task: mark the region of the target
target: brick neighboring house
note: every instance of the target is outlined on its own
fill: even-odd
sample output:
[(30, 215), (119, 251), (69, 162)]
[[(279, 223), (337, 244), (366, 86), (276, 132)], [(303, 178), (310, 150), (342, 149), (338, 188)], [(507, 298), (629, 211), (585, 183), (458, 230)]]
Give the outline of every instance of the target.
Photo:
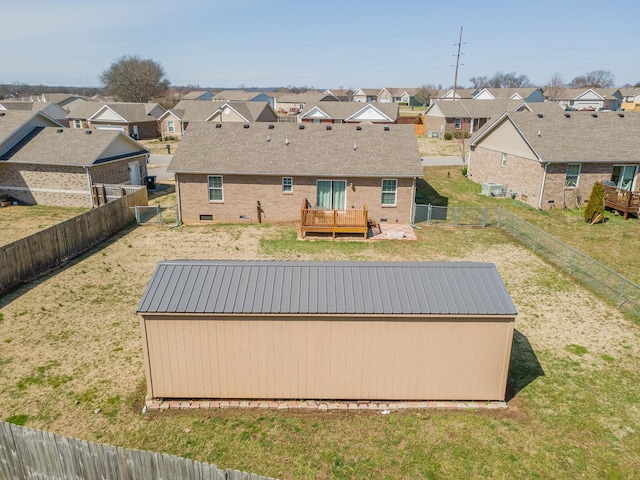
[(97, 183), (120, 184), (141, 184), (146, 171), (146, 158), (149, 153), (143, 146), (121, 132), (107, 131), (81, 130), (65, 128), (40, 113), (29, 117), (12, 112), (6, 112), (0, 118), (0, 193), (25, 203), (81, 207), (91, 207), (95, 205), (92, 186)]
[(623, 96), (620, 89), (582, 88), (577, 89), (573, 88), (565, 88), (553, 93), (548, 87), (545, 93), (547, 97), (548, 101), (553, 101), (557, 103), (566, 110), (584, 110), (588, 111), (601, 110), (610, 110), (615, 111), (620, 109), (623, 101)]
[(399, 116), (399, 109), (398, 104), (390, 103), (363, 104), (360, 102), (344, 102), (326, 101), (310, 104), (305, 107), (305, 111), (298, 116), (298, 121), (302, 123), (359, 123), (364, 122), (390, 124), (395, 123)]
[(640, 113), (628, 112), (561, 112), (557, 113), (507, 112), (487, 124), (472, 137), (470, 143), (471, 152), (468, 167), (468, 177), (476, 183), (495, 182), (504, 186), (520, 200), (537, 209), (547, 209), (564, 206), (569, 207), (583, 206), (587, 201), (594, 183), (598, 181), (612, 181), (618, 189), (632, 191), (638, 188), (638, 172), (640, 164)]
[(554, 111), (561, 112), (560, 107), (554, 103), (534, 102), (528, 103), (518, 99), (501, 99), (487, 100), (464, 99), (456, 101), (444, 100), (436, 100), (424, 111), (424, 128), (428, 135), (441, 136), (445, 133), (454, 133), (458, 132), (464, 135), (473, 134), (492, 118), (506, 111), (526, 110), (539, 112)]
[(180, 216), (184, 223), (236, 222), (257, 221), (258, 205), (264, 220), (271, 222), (299, 222), (304, 198), (315, 208), (340, 211), (362, 208), (367, 203), (370, 218), (383, 222), (407, 224), (411, 221), (416, 178), (423, 176), (417, 141), (412, 126), (390, 125), (328, 125), (283, 123), (219, 124), (202, 122), (191, 126), (167, 169), (175, 173)]
[(190, 122), (208, 122), (223, 123), (234, 122), (238, 123), (263, 122), (277, 122), (277, 115), (268, 102), (244, 101), (210, 102), (195, 100), (181, 100), (175, 107), (165, 112), (159, 119), (159, 126), (162, 136), (173, 136), (179, 139), (183, 137)]
[(473, 97), (473, 99), (480, 100), (507, 99), (524, 101), (528, 103), (545, 101), (545, 97), (543, 89), (538, 87), (532, 87), (530, 88), (484, 88), (476, 93)]
[(118, 102), (101, 103), (97, 102), (88, 102), (78, 106), (68, 114), (70, 128), (81, 129), (112, 130), (120, 131), (136, 139), (153, 139), (159, 136), (157, 121), (166, 111), (163, 107), (156, 103), (140, 103)]

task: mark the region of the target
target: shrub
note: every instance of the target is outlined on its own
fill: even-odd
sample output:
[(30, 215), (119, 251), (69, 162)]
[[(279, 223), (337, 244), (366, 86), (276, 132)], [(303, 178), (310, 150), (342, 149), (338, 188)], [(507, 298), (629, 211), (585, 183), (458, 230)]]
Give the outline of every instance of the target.
[(445, 132), (444, 135), (444, 139), (447, 140), (451, 140), (453, 137), (452, 133), (448, 132)]
[(584, 211), (584, 216), (585, 222), (591, 223), (598, 220), (599, 217), (601, 219), (604, 213), (605, 199), (605, 195), (604, 188), (601, 182), (596, 182), (593, 187), (591, 193)]

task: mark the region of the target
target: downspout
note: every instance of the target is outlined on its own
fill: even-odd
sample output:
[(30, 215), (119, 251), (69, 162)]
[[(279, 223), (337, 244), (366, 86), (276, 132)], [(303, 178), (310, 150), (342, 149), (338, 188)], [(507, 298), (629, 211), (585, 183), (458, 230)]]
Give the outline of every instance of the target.
[(175, 228), (181, 225), (182, 224), (181, 217), (181, 211), (180, 194), (178, 177), (179, 175), (180, 174), (176, 173), (174, 175), (175, 180), (176, 196), (177, 203), (176, 208), (177, 217), (176, 220), (176, 224), (170, 227), (171, 228)]
[(546, 182), (547, 168), (550, 162), (546, 162), (544, 165), (544, 169), (541, 187), (539, 201), (538, 209), (542, 211), (542, 203), (544, 191), (545, 184)]
[(416, 229), (421, 231), (421, 227), (418, 226), (413, 223), (415, 207), (416, 182), (417, 178), (418, 177), (414, 177), (412, 183), (412, 192), (411, 197), (412, 199), (410, 209), (410, 218), (409, 223), (411, 227)]
[(89, 167), (85, 166), (84, 166), (87, 176), (88, 185), (90, 201), (91, 209), (95, 208), (95, 203), (93, 194), (91, 176), (89, 171)]

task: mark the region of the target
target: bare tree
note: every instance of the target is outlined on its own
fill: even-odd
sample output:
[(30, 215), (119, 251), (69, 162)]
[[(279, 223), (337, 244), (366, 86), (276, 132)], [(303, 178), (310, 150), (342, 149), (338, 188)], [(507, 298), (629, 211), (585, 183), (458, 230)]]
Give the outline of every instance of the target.
[(520, 75), (515, 72), (505, 73), (498, 71), (492, 77), (482, 76), (474, 77), (470, 78), (473, 88), (479, 90), (483, 88), (521, 88), (533, 86), (527, 75), (521, 74)]
[(565, 83), (562, 77), (559, 73), (554, 73), (546, 86), (546, 93), (550, 100), (554, 100), (559, 99), (562, 93), (565, 89)]
[(574, 78), (568, 85), (571, 88), (612, 88), (614, 85), (614, 76), (610, 71), (600, 70), (595, 70)]
[(422, 84), (419, 88), (415, 95), (416, 100), (417, 100), (424, 105), (429, 105), (430, 99), (434, 97), (438, 89), (437, 89), (435, 85), (431, 84)]
[(114, 95), (118, 100), (128, 102), (145, 102), (164, 96), (169, 88), (169, 82), (161, 65), (153, 60), (141, 58), (137, 56), (125, 56), (121, 57), (116, 61), (105, 71), (99, 77), (108, 94)]
[(458, 152), (462, 160), (463, 166), (465, 166), (468, 158), (469, 150), (469, 146), (468, 142), (469, 134), (466, 132), (456, 131), (453, 135), (456, 141)]

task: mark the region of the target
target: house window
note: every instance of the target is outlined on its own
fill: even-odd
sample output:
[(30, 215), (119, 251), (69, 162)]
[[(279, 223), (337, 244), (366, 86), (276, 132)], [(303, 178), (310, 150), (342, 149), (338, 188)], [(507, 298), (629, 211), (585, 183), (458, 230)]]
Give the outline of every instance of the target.
[(167, 124), (168, 128), (168, 133), (174, 133), (175, 131), (174, 125), (174, 121), (169, 120)]
[(286, 194), (290, 194), (293, 193), (293, 178), (291, 177), (282, 177), (282, 193)]
[(623, 190), (631, 191), (633, 186), (633, 180), (636, 174), (636, 165), (615, 165), (613, 168), (611, 179), (616, 185), (617, 188)]
[(346, 202), (346, 181), (342, 180), (317, 180), (316, 202), (316, 206), (321, 209), (340, 210), (344, 210)]
[(565, 181), (565, 187), (576, 187), (578, 182), (578, 178), (580, 173), (581, 165), (579, 164), (568, 164)]
[(457, 130), (461, 129), (461, 118), (454, 118), (454, 128)]
[(81, 120), (77, 119), (75, 120), (74, 121), (74, 127), (78, 129), (81, 128)]
[(208, 178), (208, 189), (209, 201), (216, 202), (223, 202), (223, 177), (210, 175)]
[(502, 153), (501, 160), (501, 166), (504, 167), (506, 166), (507, 160), (507, 155), (506, 153)]
[(382, 179), (382, 188), (381, 201), (382, 205), (391, 206), (396, 206), (397, 188), (397, 179)]

